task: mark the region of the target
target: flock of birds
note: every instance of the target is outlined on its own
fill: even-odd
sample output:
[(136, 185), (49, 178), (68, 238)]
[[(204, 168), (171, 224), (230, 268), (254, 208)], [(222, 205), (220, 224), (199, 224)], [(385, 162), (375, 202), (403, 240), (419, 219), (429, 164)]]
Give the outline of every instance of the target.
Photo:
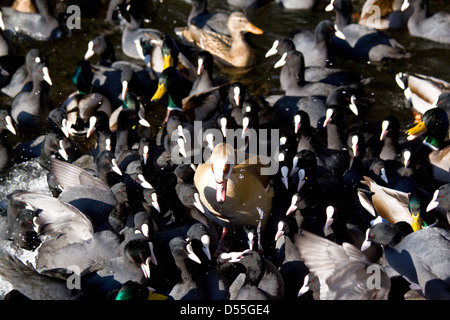
[[(254, 95), (240, 82), (230, 82), (214, 70), (218, 64), (237, 69), (254, 67), (257, 60), (245, 33), (263, 34), (263, 30), (251, 23), (242, 11), (248, 6), (266, 5), (267, 1), (230, 1), (230, 13), (208, 11), (206, 0), (190, 0), (192, 7), (186, 25), (171, 32), (143, 27), (143, 0), (110, 0), (108, 14), (112, 23), (121, 23), (121, 48), (129, 60), (117, 60), (115, 48), (106, 34), (91, 39), (71, 78), (77, 90), (59, 106), (54, 106), (49, 96), (51, 66), (37, 47), (30, 50), (24, 58), (17, 55), (10, 37), (20, 34), (42, 41), (55, 41), (64, 36), (60, 23), (52, 16), (48, 0), (15, 1), (12, 7), (2, 7), (3, 29), (14, 33), (0, 33), (2, 93), (11, 98), (11, 105), (0, 111), (0, 170), (6, 174), (24, 163), (34, 163), (45, 176), (49, 192), (14, 190), (4, 195), (7, 203), (5, 220), (7, 229), (2, 236), (17, 250), (33, 252), (35, 261), (26, 261), (4, 249), (0, 256), (0, 277), (13, 286), (4, 299), (235, 300), (388, 299), (450, 299), (450, 165), (449, 145), (450, 83), (430, 76), (404, 72), (395, 76), (417, 119), (406, 133), (400, 131), (399, 119), (389, 114), (380, 124), (360, 119), (371, 102), (364, 94), (364, 86), (372, 81), (357, 72), (332, 67), (337, 59), (372, 61), (409, 58), (410, 53), (398, 40), (389, 37), (382, 29), (405, 28), (415, 37), (446, 44), (450, 43), (450, 13), (440, 12), (428, 15), (428, 0), (367, 0), (358, 24), (352, 20), (352, 3), (348, 0), (333, 0), (325, 7), (336, 19), (320, 21), (315, 30), (300, 30), (268, 47), (266, 58), (276, 56), (282, 94), (263, 97)], [(9, 143), (18, 128), (45, 128), (34, 140)], [(164, 105), (165, 116), (158, 129), (149, 123), (148, 109), (155, 104)], [(287, 8), (312, 10), (318, 1), (276, 0)], [(259, 144), (279, 151), (269, 159), (254, 149), (253, 131)], [(205, 135), (196, 149), (193, 139), (198, 120)], [(276, 174), (262, 174), (270, 161), (279, 164)], [(380, 19), (373, 21), (370, 9), (383, 4)], [(279, 134), (266, 137), (257, 135), (263, 129), (274, 129)], [(194, 163), (198, 152), (208, 156), (200, 163)], [(93, 141), (80, 147), (77, 140)], [(209, 128), (222, 137), (207, 134)]]

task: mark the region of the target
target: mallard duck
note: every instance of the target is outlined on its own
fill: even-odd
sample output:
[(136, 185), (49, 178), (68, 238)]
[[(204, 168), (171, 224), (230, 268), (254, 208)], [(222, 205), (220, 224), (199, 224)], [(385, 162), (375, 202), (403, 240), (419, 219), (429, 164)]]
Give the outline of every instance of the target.
[(258, 226), (260, 224), (263, 231), (271, 210), (274, 193), (270, 185), (270, 176), (263, 173), (264, 168), (268, 169), (268, 165), (263, 165), (261, 156), (247, 154), (234, 149), (230, 144), (220, 143), (215, 146), (209, 159), (204, 163), (198, 166), (194, 178), (194, 182), (199, 193), (201, 202), (205, 206), (207, 214), (217, 223), (227, 229), (238, 229), (248, 225)]
[(263, 31), (249, 22), (246, 16), (240, 12), (234, 12), (230, 14), (227, 25), (230, 32), (230, 37), (216, 32), (204, 30), (192, 24), (190, 28), (179, 28), (178, 34), (187, 40), (192, 42), (199, 47), (210, 52), (219, 61), (228, 66), (237, 67), (251, 67), (256, 63), (255, 59), (253, 49), (245, 39), (244, 33), (249, 32), (260, 35)]
[(422, 144), (428, 148), (419, 148), (415, 151), (423, 157), (427, 157), (433, 168), (433, 175), (434, 179), (446, 183), (450, 182), (450, 146), (448, 143), (447, 139), (449, 132), (449, 119), (446, 111), (439, 107), (431, 109), (424, 113), (420, 122), (413, 127), (406, 131), (407, 139), (411, 140), (415, 139), (419, 136), (424, 135), (425, 137)]
[(394, 224), (400, 221), (404, 221), (412, 225), (412, 217), (408, 207), (409, 201), (409, 197), (407, 193), (378, 185), (375, 181), (365, 175), (361, 182), (368, 187), (372, 194), (371, 198), (373, 206), (375, 209), (376, 213), (384, 219)]
[(406, 99), (411, 103), (413, 110), (421, 115), (431, 108), (435, 107), (439, 97), (443, 93), (450, 92), (450, 83), (444, 80), (440, 79), (434, 77), (412, 72), (401, 72), (396, 74), (395, 79), (398, 85), (404, 92)]
[(87, 134), (89, 127), (89, 119), (98, 111), (103, 111), (107, 116), (111, 115), (113, 109), (109, 100), (106, 96), (98, 92), (92, 92), (92, 83), (93, 75), (89, 61), (83, 60), (78, 62), (75, 72), (72, 77), (72, 80), (76, 87), (77, 91), (70, 94), (68, 98), (62, 103), (61, 108), (66, 111), (68, 125), (70, 134)]
[(409, 9), (404, 11), (401, 10), (403, 0), (366, 0), (361, 10), (361, 14), (358, 23), (365, 26), (381, 30), (399, 28), (406, 26), (408, 20), (411, 15), (413, 10)]
[(159, 79), (158, 88), (150, 101), (157, 101), (163, 97), (167, 93), (169, 97), (166, 116), (163, 123), (166, 123), (170, 112), (175, 111), (181, 112), (191, 123), (196, 120), (209, 120), (215, 113), (219, 101), (215, 98), (214, 93), (227, 84), (213, 87), (205, 91), (188, 96), (189, 88), (183, 87), (180, 75), (175, 67), (167, 67), (161, 74)]

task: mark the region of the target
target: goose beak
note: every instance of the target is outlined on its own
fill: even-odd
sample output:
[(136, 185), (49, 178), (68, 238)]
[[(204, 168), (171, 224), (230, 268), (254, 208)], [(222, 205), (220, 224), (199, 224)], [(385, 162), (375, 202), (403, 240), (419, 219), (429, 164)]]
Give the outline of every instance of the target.
[(298, 208), (296, 204), (298, 199), (296, 194), (292, 198), (291, 204), (286, 213), (286, 216), (290, 214), (296, 210), (298, 209), (296, 208)]
[(8, 115), (5, 117), (6, 127), (11, 133), (15, 135), (17, 134), (13, 124), (11, 116)]
[(60, 140), (59, 143), (60, 149), (59, 147), (58, 152), (64, 160), (68, 161), (68, 155), (63, 145), (63, 140)]
[(275, 236), (275, 241), (276, 241), (284, 235), (284, 233), (282, 229), (283, 229), (284, 225), (284, 224), (281, 220), (278, 224), (278, 228)]
[(429, 204), (427, 206), (426, 211), (428, 212), (434, 209), (439, 206), (439, 201), (438, 203), (437, 199), (439, 195), (439, 190), (436, 190), (433, 195), (433, 197)]
[(342, 31), (338, 29), (338, 28), (335, 24), (335, 36), (341, 39), (345, 40), (346, 38)]
[(330, 0), (332, 1), (326, 6), (325, 10), (326, 12), (330, 12), (333, 11), (334, 7), (334, 0)]
[(325, 225), (323, 229), (325, 233), (332, 224), (334, 220), (333, 217), (334, 212), (334, 208), (332, 206), (328, 206), (326, 209), (326, 215), (327, 217)]
[(350, 101), (349, 107), (352, 112), (357, 116), (359, 115), (359, 112), (357, 107), (355, 103), (355, 99), (356, 99), (354, 95), (352, 95), (350, 99), (351, 103)]
[(84, 60), (88, 60), (90, 58), (94, 55), (93, 46), (93, 41), (90, 41), (88, 44), (88, 48), (84, 56)]
[(122, 100), (125, 100), (125, 97), (128, 90), (128, 81), (122, 81)]
[(141, 269), (143, 272), (145, 277), (148, 279), (150, 278), (150, 258), (151, 257), (147, 258), (145, 263), (143, 263), (140, 265)]
[(144, 165), (146, 165), (148, 161), (149, 155), (149, 150), (148, 146), (144, 146), (143, 149), (143, 154), (142, 156)]
[(119, 167), (118, 166), (117, 161), (116, 159), (112, 159), (111, 164), (112, 162), (112, 166), (111, 166), (113, 171), (122, 176), (122, 173)]
[(198, 61), (197, 75), (200, 76), (204, 68), (203, 59), (199, 58)]
[(331, 109), (327, 109), (326, 112), (326, 117), (323, 124), (323, 127), (326, 127), (330, 122), (332, 118), (333, 112), (333, 110)]
[(401, 10), (402, 12), (408, 9), (410, 5), (409, 0), (404, 0), (402, 6), (401, 5)]
[(86, 137), (89, 138), (96, 129), (95, 125), (96, 125), (97, 120), (95, 116), (91, 116), (89, 120), (89, 126), (88, 130), (86, 134)]
[(278, 52), (277, 48), (279, 43), (279, 40), (275, 40), (271, 48), (271, 49), (268, 50), (265, 55), (265, 58), (267, 58), (274, 55)]
[(186, 247), (186, 249), (188, 253), (188, 258), (198, 263), (199, 264), (201, 264), (201, 260), (199, 258), (194, 252), (191, 244), (189, 242)]
[(207, 235), (203, 235), (200, 240), (201, 240), (202, 246), (202, 250), (205, 254), (207, 256), (208, 260), (211, 260), (211, 253), (209, 248), (210, 244), (210, 237)]
[(383, 121), (382, 126), (382, 131), (380, 137), (380, 141), (383, 141), (387, 134), (387, 131), (389, 123), (387, 121)]
[(216, 182), (216, 200), (218, 203), (222, 203), (224, 202), (226, 198), (227, 180), (223, 180), (221, 183)]
[(194, 205), (200, 212), (205, 213), (205, 211), (200, 201), (199, 195), (200, 194), (196, 193), (194, 195)]
[(372, 244), (370, 240), (369, 241), (369, 236), (370, 228), (368, 228), (366, 232), (365, 240), (363, 242), (361, 246), (361, 249), (359, 250), (363, 251), (367, 250)]
[(421, 121), (418, 123), (412, 128), (406, 131), (407, 136), (408, 134), (407, 140), (412, 140), (419, 136), (427, 131), (426, 125), (424, 121)]
[(287, 52), (285, 52), (281, 57), (275, 64), (274, 67), (275, 69), (281, 67), (285, 65), (286, 63)]
[(43, 75), (43, 79), (50, 85), (52, 85), (52, 81), (49, 75), (49, 71), (47, 67), (43, 67), (42, 69)]
[(162, 83), (160, 84), (158, 84), (158, 86), (157, 90), (153, 96), (152, 95), (151, 102), (156, 101), (157, 101), (163, 97), (167, 91), (167, 90), (166, 86)]
[(299, 297), (303, 295), (304, 294), (309, 291), (309, 285), (308, 287), (309, 279), (309, 275), (306, 275), (304, 279), (304, 282), (301, 288), (300, 288), (297, 296)]

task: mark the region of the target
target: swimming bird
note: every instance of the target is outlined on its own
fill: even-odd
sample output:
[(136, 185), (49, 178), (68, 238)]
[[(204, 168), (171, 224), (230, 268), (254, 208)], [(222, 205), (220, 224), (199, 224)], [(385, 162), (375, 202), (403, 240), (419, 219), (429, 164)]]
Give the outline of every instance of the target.
[(24, 63), (12, 74), (9, 84), (2, 88), (1, 87), (1, 92), (10, 97), (13, 98), (21, 91), (23, 90), (25, 86), (29, 86), (31, 89), (32, 83), (32, 71), (34, 63), (38, 63), (43, 61), (39, 50), (35, 48), (31, 48), (26, 55)]
[(54, 40), (59, 39), (63, 36), (63, 32), (59, 22), (53, 14), (49, 7), (50, 3), (48, 0), (36, 0), (35, 4), (38, 11), (37, 13), (20, 12), (8, 7), (3, 7), (2, 9), (6, 29), (10, 30), (14, 33), (27, 36), (35, 40), (42, 41)]
[(24, 127), (28, 127), (41, 125), (48, 121), (48, 117), (49, 113), (52, 108), (52, 102), (49, 96), (49, 90), (47, 85), (53, 85), (49, 74), (48, 67), (42, 63), (38, 63), (33, 66), (32, 74), (33, 84), (31, 91), (25, 91), (23, 90), (17, 94), (11, 103), (11, 117), (13, 118), (14, 122)]
[(16, 154), (11, 146), (8, 141), (8, 131), (16, 136), (16, 131), (13, 124), (12, 119), (8, 112), (5, 110), (0, 110), (0, 172), (7, 169), (16, 163)]
[(437, 300), (449, 298), (449, 263), (448, 258), (449, 252), (450, 230), (441, 228), (427, 228), (421, 229), (415, 232), (407, 233), (402, 232), (401, 222), (396, 224), (392, 224), (388, 222), (381, 222), (368, 229), (365, 242), (360, 249), (363, 250), (373, 243), (382, 245), (384, 249), (384, 253), (387, 263), (397, 272), (409, 281), (409, 282), (420, 286), (421, 292), (426, 299)]
[(358, 23), (365, 26), (381, 30), (390, 29), (395, 29), (405, 27), (413, 11), (411, 8), (403, 10), (401, 11), (403, 0), (391, 0), (387, 1), (373, 0), (366, 0), (361, 9), (361, 14)]
[(239, 289), (234, 299), (235, 300), (279, 300), (283, 299), (284, 293), (284, 281), (280, 273), (274, 264), (270, 261), (262, 257), (258, 252), (248, 249), (241, 252), (233, 252), (221, 254), (221, 259), (228, 262), (242, 264), (245, 268), (245, 278), (239, 277), (234, 281), (239, 281)]
[(189, 28), (185, 28), (178, 31), (182, 37), (192, 41), (195, 45), (203, 50), (209, 51), (215, 58), (226, 66), (239, 67), (249, 67), (254, 66), (256, 62), (253, 49), (245, 39), (245, 33), (249, 32), (262, 35), (263, 31), (249, 22), (246, 16), (240, 12), (234, 12), (230, 14), (227, 24), (228, 29), (230, 32), (230, 37), (216, 32), (204, 30), (194, 25)]
[(409, 57), (410, 53), (406, 51), (405, 47), (399, 43), (396, 39), (390, 37), (386, 34), (379, 30), (367, 27), (363, 25), (352, 23), (350, 21), (353, 8), (351, 2), (347, 0), (332, 0), (325, 10), (329, 12), (334, 10), (336, 13), (335, 22), (336, 36), (331, 39), (339, 55), (347, 59), (352, 59), (366, 61), (381, 61), (385, 59), (400, 59)]
[(413, 8), (413, 12), (408, 20), (407, 25), (410, 35), (442, 43), (449, 44), (450, 40), (449, 31), (450, 33), (450, 13), (442, 11), (431, 13), (429, 11), (428, 0), (404, 0), (400, 10), (404, 11), (411, 7)]
[(411, 104), (414, 111), (422, 115), (431, 108), (435, 107), (440, 95), (447, 92), (450, 92), (450, 83), (442, 79), (414, 72), (398, 72), (395, 77), (396, 82), (403, 91), (406, 99)]
[(215, 222), (228, 229), (238, 229), (247, 225), (260, 226), (262, 231), (267, 221), (272, 204), (273, 192), (269, 184), (270, 176), (264, 174), (264, 168), (268, 169), (268, 165), (264, 164), (261, 156), (246, 154), (234, 149), (230, 144), (221, 143), (216, 145), (209, 159), (204, 163), (198, 166), (194, 178), (194, 183), (199, 192), (200, 199), (206, 210), (206, 214)]

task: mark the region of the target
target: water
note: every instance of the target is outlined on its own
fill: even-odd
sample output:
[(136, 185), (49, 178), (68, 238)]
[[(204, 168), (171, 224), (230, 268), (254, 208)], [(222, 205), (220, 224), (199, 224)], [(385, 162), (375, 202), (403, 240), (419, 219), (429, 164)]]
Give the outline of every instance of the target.
[[(400, 119), (403, 130), (415, 119), (406, 103), (402, 92), (395, 82), (394, 76), (398, 72), (410, 71), (420, 73), (450, 81), (450, 47), (410, 36), (406, 29), (385, 31), (405, 46), (412, 54), (411, 58), (374, 64), (370, 64), (338, 60), (336, 67), (358, 71), (366, 77), (372, 77), (373, 81), (366, 87), (366, 96), (373, 98), (375, 103), (371, 108), (368, 115), (372, 120), (380, 120), (388, 114), (394, 114)], [(251, 21), (264, 31), (264, 35), (250, 35), (249, 39), (255, 49), (259, 65), (249, 70), (238, 70), (217, 66), (216, 71), (232, 81), (240, 81), (247, 86), (250, 94), (261, 95), (280, 94), (279, 83), (279, 69), (274, 69), (275, 58), (265, 60), (264, 55), (271, 46), (274, 40), (288, 36), (291, 31), (300, 28), (314, 29), (318, 22), (324, 19), (334, 19), (334, 13), (324, 12), (327, 1), (321, 1), (317, 10), (286, 10), (272, 2), (261, 8), (244, 10)], [(88, 42), (98, 35), (107, 35), (114, 44), (118, 60), (129, 59), (123, 55), (120, 47), (121, 35), (119, 25), (114, 26), (104, 21), (106, 14), (106, 1), (104, 7), (95, 18), (82, 18), (80, 30), (66, 30), (66, 36), (54, 42), (40, 42), (27, 39), (12, 39), (19, 49), (19, 53), (24, 55), (32, 48), (39, 48), (43, 55), (48, 57), (50, 74), (53, 82), (50, 93), (54, 107), (59, 107), (63, 102), (75, 89), (71, 79), (77, 61), (83, 58)], [(174, 28), (185, 26), (191, 7), (187, 1), (179, 0), (148, 1), (145, 26), (162, 30), (175, 37)], [(44, 176), (37, 175), (32, 182), (28, 174), (32, 163), (15, 168), (17, 175), (12, 177), (10, 172), (0, 175), (0, 213), (5, 214), (5, 198), (8, 193), (19, 188), (34, 191), (49, 192)], [(147, 103), (147, 119), (152, 125), (157, 127), (165, 114), (164, 105)], [(46, 127), (28, 130), (17, 128), (17, 136), (9, 135), (11, 144), (32, 139), (41, 134)], [(209, 0), (209, 11), (214, 12), (223, 12), (230, 13), (233, 9), (225, 1)], [(443, 10), (450, 11), (450, 2), (446, 0), (430, 0), (430, 12)], [(5, 96), (0, 96), (1, 107), (8, 110), (12, 100)], [(83, 138), (75, 138), (75, 141), (86, 148), (93, 143)], [(364, 0), (352, 1), (355, 13), (359, 12)], [(15, 252), (25, 260), (34, 260), (29, 254), (20, 250)], [(0, 216), (0, 229), (4, 228), (5, 216)], [(9, 287), (0, 283), (0, 287), (6, 292)], [(2, 241), (2, 246), (10, 249), (8, 242)], [(98, 58), (93, 58), (92, 63), (96, 62)]]

